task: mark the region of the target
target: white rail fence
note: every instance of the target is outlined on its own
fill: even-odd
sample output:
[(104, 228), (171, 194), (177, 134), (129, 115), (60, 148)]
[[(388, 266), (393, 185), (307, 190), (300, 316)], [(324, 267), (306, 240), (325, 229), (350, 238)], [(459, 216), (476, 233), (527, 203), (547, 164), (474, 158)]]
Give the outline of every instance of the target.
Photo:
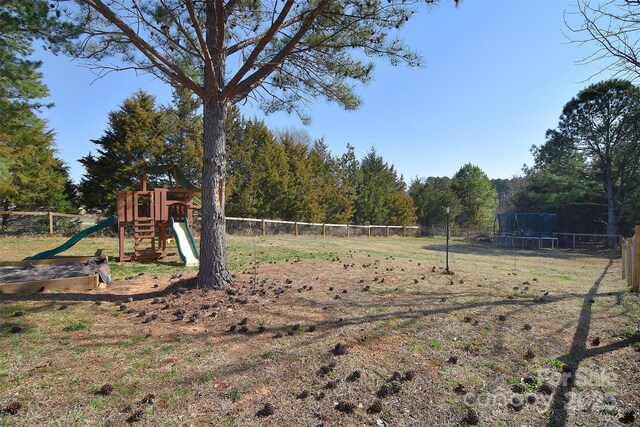
[[(319, 223), (265, 219), (230, 217), (225, 217), (225, 231), (231, 234), (243, 234), (262, 235), (281, 234), (334, 236), (354, 237), (358, 236), (377, 237), (414, 237), (419, 235), (420, 226), (374, 225), (363, 225)], [(0, 211), (0, 218), (6, 218), (5, 222), (0, 222), (0, 232), (10, 234), (30, 233), (35, 234), (75, 233), (81, 229), (94, 225), (105, 217), (99, 215), (81, 214), (68, 214), (52, 212), (34, 212)], [(196, 216), (194, 227), (198, 230), (200, 225)], [(65, 219), (68, 221), (62, 222), (57, 218)]]

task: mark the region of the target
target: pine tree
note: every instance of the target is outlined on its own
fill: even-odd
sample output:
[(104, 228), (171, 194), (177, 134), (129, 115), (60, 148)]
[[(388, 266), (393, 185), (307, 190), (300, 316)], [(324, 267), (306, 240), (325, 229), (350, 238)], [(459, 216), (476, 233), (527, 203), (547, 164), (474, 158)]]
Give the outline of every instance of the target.
[(188, 180), (196, 186), (200, 185), (202, 174), (202, 152), (203, 125), (201, 111), (201, 101), (185, 88), (179, 87), (174, 89), (172, 104), (166, 109), (167, 131), (166, 143), (168, 152), (167, 157), (169, 162), (178, 165)]
[(443, 227), (446, 223), (447, 216), (446, 209), (449, 208), (450, 212), (450, 218), (455, 219), (461, 212), (461, 206), (457, 197), (451, 189), (451, 179), (447, 177), (430, 177), (424, 180), (416, 179), (412, 181), (409, 189), (409, 193), (412, 197), (416, 208), (417, 220), (422, 227)]
[(325, 223), (348, 223), (352, 216), (354, 211), (354, 205), (352, 197), (349, 195), (348, 180), (344, 179), (340, 158), (332, 156), (325, 141), (321, 139), (315, 142), (309, 154), (308, 158), (314, 174), (317, 188), (321, 189), (321, 204), (323, 208), (323, 213), (321, 221)]
[[(39, 70), (41, 63), (28, 58), (33, 52), (32, 44), (37, 39), (44, 40), (47, 46), (55, 49), (62, 36), (67, 34), (73, 27), (59, 24), (49, 12), (49, 4), (45, 1), (0, 2), (0, 65), (0, 150), (0, 210), (47, 210), (66, 211), (74, 210), (64, 190), (70, 180), (64, 163), (55, 157), (54, 137), (52, 132), (46, 128), (46, 123), (35, 115), (34, 111), (45, 106), (40, 100), (48, 94)], [(7, 224), (8, 216), (3, 216), (3, 225)]]
[[(119, 110), (109, 113), (109, 126), (102, 137), (91, 141), (98, 146), (97, 155), (90, 154), (79, 160), (87, 169), (79, 185), (82, 203), (88, 210), (98, 210), (104, 212), (111, 212), (115, 211), (116, 194), (118, 189), (135, 188), (139, 185), (139, 177), (147, 167), (171, 163), (173, 148), (165, 143), (168, 136), (168, 123), (165, 110), (157, 107), (153, 96), (140, 91), (125, 100)], [(162, 183), (162, 176), (150, 181), (151, 186)]]
[(356, 190), (354, 222), (358, 224), (388, 224), (411, 225), (415, 224), (415, 208), (411, 199), (405, 192), (405, 186), (402, 177), (398, 177), (394, 167), (387, 164), (382, 157), (378, 155), (373, 147), (360, 163), (360, 168)]

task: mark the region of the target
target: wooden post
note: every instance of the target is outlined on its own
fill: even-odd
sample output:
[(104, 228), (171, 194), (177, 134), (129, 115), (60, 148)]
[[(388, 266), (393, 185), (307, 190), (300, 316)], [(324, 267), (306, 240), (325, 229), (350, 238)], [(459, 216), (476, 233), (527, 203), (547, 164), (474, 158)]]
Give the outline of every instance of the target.
[(325, 237), (326, 237), (326, 224), (323, 224), (322, 227), (322, 236)]
[(637, 292), (640, 288), (640, 226), (635, 226), (635, 234), (633, 239), (634, 247), (633, 269), (634, 273), (634, 280), (632, 286), (632, 291)]
[(125, 256), (125, 229), (124, 222), (118, 222), (119, 244), (119, 262), (123, 262), (126, 261)]
[(632, 289), (633, 285), (634, 275), (634, 241), (633, 237), (628, 240), (627, 247), (627, 273), (628, 289)]
[(297, 238), (298, 234), (298, 225), (297, 220), (294, 224), (295, 231), (295, 235)]
[(626, 240), (623, 240), (620, 246), (621, 246), (621, 275), (623, 280), (627, 279), (626, 278), (626, 249), (627, 243), (626, 245)]
[(371, 227), (369, 224), (368, 229), (368, 237), (371, 237)]
[(350, 237), (349, 225), (348, 223), (346, 227), (347, 229), (347, 237)]
[(52, 234), (53, 234), (53, 214), (50, 210), (48, 213), (49, 225), (49, 233)]
[(404, 226), (403, 229), (403, 237), (407, 238), (406, 237), (406, 226)]
[(266, 223), (264, 219), (262, 219), (262, 235), (265, 236), (266, 234)]
[(631, 269), (633, 259), (632, 258), (632, 239), (627, 239), (626, 242), (625, 246), (626, 258), (625, 271), (626, 269), (627, 284), (629, 289), (631, 288), (632, 274), (632, 267)]
[(389, 226), (386, 226), (386, 237), (389, 237)]

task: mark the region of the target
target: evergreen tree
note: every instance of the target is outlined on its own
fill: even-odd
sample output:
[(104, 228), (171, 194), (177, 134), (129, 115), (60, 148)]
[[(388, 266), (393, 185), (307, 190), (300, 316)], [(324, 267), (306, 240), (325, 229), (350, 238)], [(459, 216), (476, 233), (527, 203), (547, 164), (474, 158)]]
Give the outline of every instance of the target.
[(635, 176), (640, 170), (640, 90), (628, 81), (614, 79), (591, 85), (583, 90), (564, 106), (557, 130), (570, 142), (572, 148), (586, 156), (594, 178), (600, 185), (606, 200), (606, 220), (609, 245), (614, 244), (620, 220), (626, 213), (629, 190), (629, 184), (633, 183)]
[[(40, 100), (48, 94), (39, 71), (41, 63), (28, 58), (33, 52), (32, 44), (37, 39), (43, 40), (46, 46), (55, 49), (62, 36), (70, 33), (72, 27), (59, 24), (49, 12), (49, 5), (47, 1), (25, 0), (26, 1), (0, 2), (0, 75), (0, 210), (45, 210), (68, 211), (73, 208), (64, 190), (69, 181), (66, 167), (55, 155), (53, 132), (46, 129), (46, 123), (34, 114), (34, 110), (44, 106)], [(6, 225), (9, 217), (5, 216), (2, 223)]]
[(440, 227), (445, 226), (447, 217), (446, 208), (450, 208), (450, 218), (454, 219), (459, 216), (462, 210), (460, 202), (451, 187), (451, 179), (447, 177), (430, 177), (425, 180), (416, 179), (412, 181), (409, 189), (409, 193), (413, 198), (416, 209), (417, 219), (419, 224), (424, 227)]
[(510, 179), (491, 179), (491, 183), (497, 194), (497, 212), (512, 212), (516, 209), (515, 204), (516, 198), (518, 194), (527, 184), (527, 177), (514, 177)]
[(289, 219), (290, 208), (289, 166), (285, 149), (283, 145), (279, 143), (264, 122), (256, 119), (247, 120), (237, 115), (236, 121), (228, 122), (229, 130), (231, 136), (228, 142), (228, 160), (227, 168), (229, 179), (226, 213), (231, 216)]
[(478, 167), (468, 163), (461, 168), (454, 176), (452, 180), (452, 190), (460, 202), (461, 206), (461, 213), (457, 217), (456, 223), (463, 228), (479, 228), (491, 226), (493, 222), (497, 200), (496, 199), (496, 192), (486, 174)]
[[(133, 189), (139, 185), (139, 178), (146, 167), (166, 164), (170, 164), (173, 159), (173, 147), (166, 144), (168, 132), (166, 111), (156, 106), (155, 97), (140, 91), (124, 101), (119, 110), (109, 113), (109, 126), (102, 137), (91, 141), (98, 146), (97, 155), (89, 154), (79, 160), (85, 167), (86, 171), (79, 185), (82, 203), (87, 209), (105, 212), (113, 212), (115, 208), (117, 190), (127, 188)], [(150, 187), (161, 184), (164, 177), (150, 177)]]
[(316, 175), (316, 170), (309, 159), (310, 153), (310, 137), (304, 132), (288, 130), (278, 135), (278, 143), (282, 145), (285, 151), (288, 163), (289, 177), (289, 185), (286, 197), (287, 210), (285, 216), (288, 220), (297, 220), (309, 222), (315, 222), (322, 221), (324, 214), (324, 207), (322, 203), (322, 189), (319, 185), (322, 178)]
[[(75, 210), (65, 191), (69, 181), (67, 169), (63, 162), (55, 157), (55, 152), (52, 132), (47, 130), (44, 121), (31, 112), (23, 112), (22, 117), (19, 124), (14, 122), (10, 130), (0, 126), (0, 209), (5, 211), (14, 210), (19, 211), (40, 210), (69, 212)], [(5, 216), (4, 221), (5, 226), (8, 219)]]
[(573, 149), (571, 141), (559, 132), (550, 130), (546, 134), (547, 141), (540, 146), (534, 146), (530, 149), (534, 159), (533, 167), (524, 167), (527, 183), (516, 195), (514, 201), (516, 210), (524, 212), (548, 212), (558, 214), (558, 228), (564, 231), (592, 233), (596, 232), (600, 233), (604, 231), (601, 225), (606, 222), (606, 211), (604, 207), (605, 201), (598, 189), (597, 181), (593, 181), (591, 168), (587, 162), (587, 158), (580, 152)]
[(185, 88), (179, 87), (173, 91), (173, 103), (166, 109), (167, 131), (166, 141), (167, 147), (167, 160), (171, 163), (177, 164), (189, 181), (199, 187), (202, 175), (202, 152), (203, 125), (201, 111), (201, 101)]
[(309, 154), (309, 160), (311, 163), (317, 186), (321, 191), (321, 204), (323, 207), (323, 214), (321, 221), (325, 223), (348, 223), (353, 214), (354, 208), (353, 200), (349, 193), (348, 180), (344, 179), (341, 163), (341, 159), (332, 156), (324, 140), (317, 140), (314, 144)]
[(389, 166), (376, 152), (373, 147), (360, 163), (360, 169), (356, 188), (355, 211), (353, 222), (357, 224), (386, 224), (409, 225), (415, 224), (415, 208), (405, 192), (405, 186), (401, 177), (398, 177), (393, 166)]

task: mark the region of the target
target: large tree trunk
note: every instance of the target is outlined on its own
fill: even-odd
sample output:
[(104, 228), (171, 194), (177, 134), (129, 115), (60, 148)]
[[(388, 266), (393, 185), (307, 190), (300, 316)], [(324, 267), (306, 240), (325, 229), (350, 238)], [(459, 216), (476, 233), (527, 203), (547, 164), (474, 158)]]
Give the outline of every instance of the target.
[(607, 247), (614, 247), (616, 239), (615, 238), (617, 227), (617, 221), (613, 180), (611, 166), (608, 166), (606, 173), (606, 187), (607, 209), (607, 226), (606, 230), (607, 234)]
[(203, 121), (204, 128), (203, 137), (202, 200), (202, 216), (200, 262), (198, 282), (200, 286), (207, 288), (223, 288), (231, 284), (231, 276), (227, 268), (225, 244), (225, 218), (226, 138), (225, 125), (227, 109), (227, 102), (221, 98), (221, 89), (224, 85), (225, 64), (224, 49), (217, 48), (216, 32), (218, 27), (217, 16), (213, 1), (206, 1), (206, 42), (209, 52), (213, 53), (210, 64), (205, 64), (204, 71)]
[(206, 96), (203, 103), (204, 138), (203, 143), (202, 198), (202, 225), (200, 247), (199, 285), (206, 288), (222, 288), (228, 286), (231, 282), (231, 277), (227, 269), (224, 232), (225, 228), (225, 193), (226, 161), (225, 132), (226, 104), (214, 101), (211, 96)]

